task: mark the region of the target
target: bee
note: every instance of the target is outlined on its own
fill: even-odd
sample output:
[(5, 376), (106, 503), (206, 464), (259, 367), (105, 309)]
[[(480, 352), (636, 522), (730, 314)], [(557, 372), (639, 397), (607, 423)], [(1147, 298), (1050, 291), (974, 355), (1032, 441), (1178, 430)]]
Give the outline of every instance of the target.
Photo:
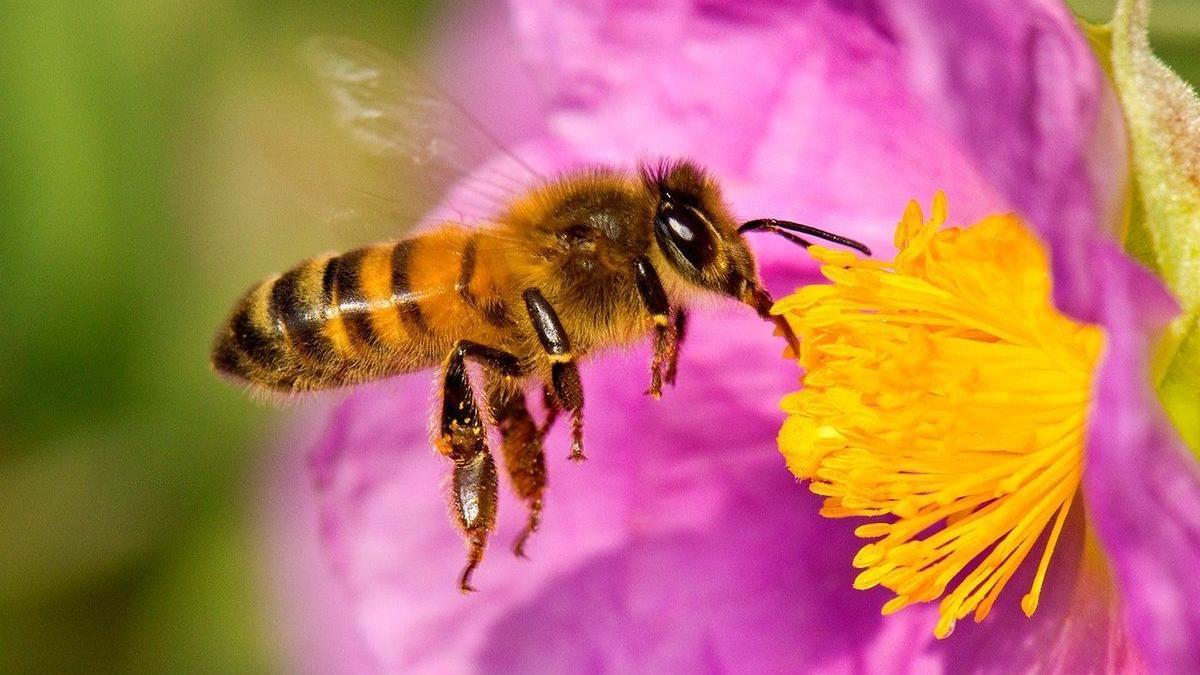
[[(719, 296), (742, 303), (789, 334), (786, 324), (770, 316), (771, 298), (758, 275), (754, 256), (742, 235), (752, 231), (776, 232), (805, 247), (812, 236), (870, 253), (862, 243), (798, 223), (769, 219), (737, 223), (715, 179), (694, 162), (680, 160), (644, 165), (637, 169), (590, 168), (539, 181), (507, 196), (505, 204), (477, 226), (445, 221), (418, 234), (333, 255), (318, 256), (254, 286), (236, 306), (216, 336), (211, 359), (216, 370), (266, 392), (305, 392), (346, 386), (437, 367), (441, 384), (441, 404), (434, 421), (434, 445), (452, 463), (451, 500), (454, 517), (468, 544), (467, 560), (457, 584), (466, 593), (496, 523), (499, 475), (488, 444), (487, 423), (499, 431), (500, 452), (512, 489), (529, 510), (527, 520), (513, 547), (519, 557), (540, 523), (547, 477), (543, 440), (561, 412), (571, 418), (570, 460), (584, 460), (584, 397), (578, 363), (592, 354), (649, 338), (653, 345), (647, 394), (656, 399), (674, 381), (690, 303), (699, 295)], [(358, 119), (376, 126), (379, 92), (409, 91), (395, 82), (370, 82), (371, 78), (399, 78), (399, 65), (371, 49), (340, 41), (321, 45), (324, 73), (343, 105), (357, 105)], [(545, 419), (535, 422), (526, 401), (540, 386), (546, 405)], [(481, 366), (483, 397), (478, 399), (467, 368), (468, 360)]]

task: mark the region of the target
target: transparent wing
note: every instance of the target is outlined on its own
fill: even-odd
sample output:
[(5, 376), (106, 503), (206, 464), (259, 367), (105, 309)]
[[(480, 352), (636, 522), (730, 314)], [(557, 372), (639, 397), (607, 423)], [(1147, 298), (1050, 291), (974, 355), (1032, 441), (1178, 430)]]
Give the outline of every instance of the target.
[[(503, 146), (484, 126), (431, 82), (384, 50), (347, 38), (324, 36), (308, 41), (304, 51), (306, 61), (332, 104), (335, 123), (385, 167), (386, 176), (382, 181), (415, 194), (430, 207), (443, 202), (450, 187), (456, 186), (453, 203), (442, 205), (466, 223), (489, 218), (515, 194), (541, 179), (538, 174)], [(386, 190), (343, 186), (351, 193), (358, 193), (360, 203), (375, 202), (382, 207), (390, 200)], [(488, 162), (488, 169), (480, 171), (484, 162)]]

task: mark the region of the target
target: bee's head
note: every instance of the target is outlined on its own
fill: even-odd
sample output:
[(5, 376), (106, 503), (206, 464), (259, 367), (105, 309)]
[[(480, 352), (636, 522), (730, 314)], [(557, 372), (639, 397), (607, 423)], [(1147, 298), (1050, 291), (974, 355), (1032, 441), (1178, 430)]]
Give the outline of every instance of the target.
[(684, 162), (666, 162), (642, 169), (643, 180), (657, 201), (653, 226), (656, 243), (664, 258), (684, 280), (703, 289), (732, 297), (753, 307), (761, 315), (766, 318), (772, 301), (759, 280), (755, 259), (742, 234), (751, 231), (771, 231), (807, 248), (810, 243), (791, 232), (799, 232), (857, 249), (869, 255), (870, 251), (865, 245), (840, 236), (800, 224), (770, 219), (750, 221), (740, 226), (730, 213), (722, 198), (718, 184), (694, 163)]
[(722, 198), (719, 186), (707, 173), (694, 164), (684, 161), (642, 167), (642, 175), (646, 186), (656, 200), (653, 227), (654, 237), (658, 248), (672, 269), (689, 284), (747, 302), (752, 294), (762, 294), (753, 254), (738, 231), (738, 224), (731, 215)]

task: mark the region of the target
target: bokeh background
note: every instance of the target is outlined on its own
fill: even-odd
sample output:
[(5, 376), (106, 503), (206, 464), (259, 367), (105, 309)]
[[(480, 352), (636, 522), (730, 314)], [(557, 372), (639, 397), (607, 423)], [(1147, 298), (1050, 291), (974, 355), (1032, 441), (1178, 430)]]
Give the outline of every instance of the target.
[[(98, 0), (88, 3), (42, 0), (8, 5), (0, 24), (0, 433), (0, 672), (268, 672), (289, 670), (289, 655), (273, 607), (270, 551), (264, 544), (264, 467), (273, 459), (287, 412), (254, 403), (209, 372), (206, 352), (215, 327), (248, 282), (309, 255), (392, 235), (400, 224), (330, 217), (322, 208), (324, 177), (305, 172), (317, 155), (351, 184), (362, 167), (327, 134), (294, 55), (305, 37), (341, 33), (387, 47), (437, 73), (443, 45), (461, 30), (505, 32), (503, 23), (461, 25), (464, 5), (431, 0), (274, 3), (245, 0)], [(1156, 0), (1153, 42), (1163, 58), (1193, 83), (1200, 82), (1200, 1)], [(1072, 6), (1094, 21), (1108, 16), (1110, 1), (1078, 0)]]

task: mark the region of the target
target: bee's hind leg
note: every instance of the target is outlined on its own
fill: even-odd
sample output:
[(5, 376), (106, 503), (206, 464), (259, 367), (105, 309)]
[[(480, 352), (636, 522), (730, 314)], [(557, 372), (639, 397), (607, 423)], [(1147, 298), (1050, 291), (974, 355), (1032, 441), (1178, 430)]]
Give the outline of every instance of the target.
[(502, 437), (502, 456), (514, 493), (528, 505), (528, 521), (514, 542), (513, 551), (519, 557), (525, 557), (524, 548), (528, 538), (540, 525), (544, 491), (547, 483), (546, 463), (543, 447), (544, 432), (535, 422), (527, 407), (525, 393), (521, 388), (490, 377), (486, 384), (490, 411)]
[(463, 340), (457, 344), (447, 359), (443, 369), (444, 384), (439, 436), (436, 444), (440, 451), (452, 460), (452, 504), (456, 521), (466, 537), (468, 545), (467, 563), (459, 579), (460, 591), (467, 592), (474, 590), (470, 583), (472, 574), (483, 558), (489, 533), (494, 529), (497, 510), (497, 474), (494, 461), (488, 449), (486, 435), (465, 364), (464, 359), (470, 357), (499, 372), (516, 372), (519, 368), (517, 359), (504, 352)]

